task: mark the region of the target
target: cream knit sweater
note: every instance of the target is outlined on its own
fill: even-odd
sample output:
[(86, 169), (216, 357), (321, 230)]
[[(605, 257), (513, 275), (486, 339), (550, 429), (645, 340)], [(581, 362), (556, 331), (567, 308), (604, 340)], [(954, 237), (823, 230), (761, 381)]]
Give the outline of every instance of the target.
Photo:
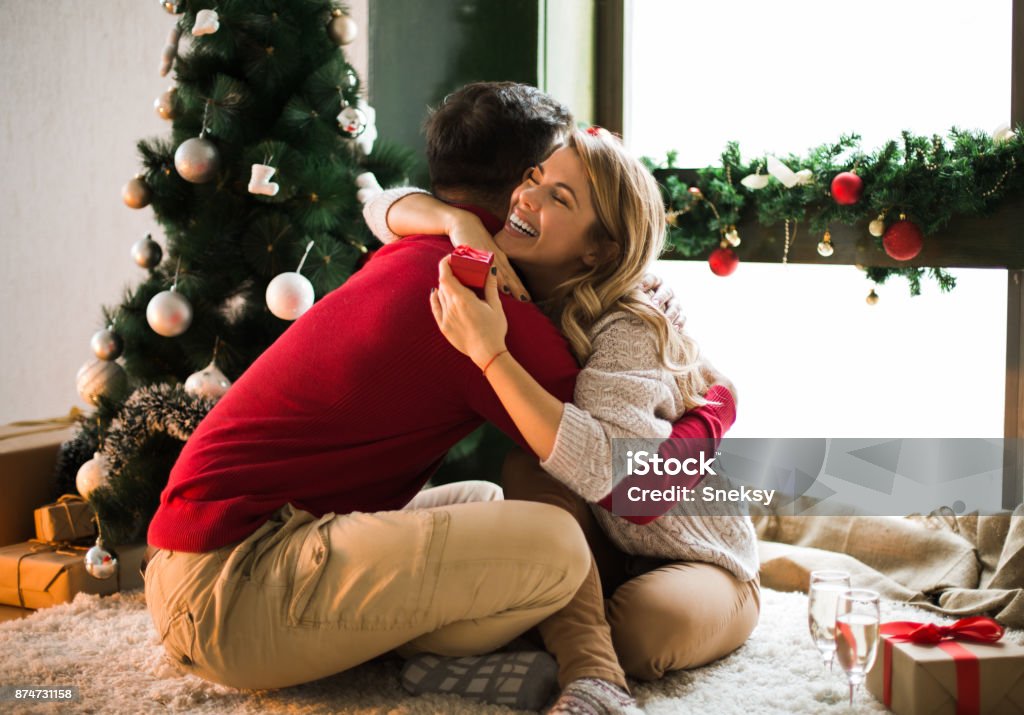
[[(674, 560), (707, 562), (721, 566), (741, 580), (751, 580), (757, 575), (758, 561), (755, 531), (748, 515), (737, 515), (734, 506), (727, 510), (701, 499), (677, 507), (651, 523), (641, 525), (628, 521), (593, 503), (605, 497), (613, 488), (612, 440), (617, 438), (666, 439), (672, 431), (672, 425), (685, 411), (683, 399), (674, 376), (660, 364), (655, 335), (639, 318), (621, 311), (601, 317), (588, 332), (594, 351), (577, 378), (573, 402), (565, 404), (552, 453), (540, 466), (589, 502), (600, 525), (612, 541), (626, 553)], [(399, 238), (387, 229), (386, 214), (393, 202), (417, 189), (404, 188), (388, 190), (368, 202), (363, 211), (369, 227), (380, 240), (389, 242)], [(700, 485), (727, 488), (724, 482), (706, 476)]]

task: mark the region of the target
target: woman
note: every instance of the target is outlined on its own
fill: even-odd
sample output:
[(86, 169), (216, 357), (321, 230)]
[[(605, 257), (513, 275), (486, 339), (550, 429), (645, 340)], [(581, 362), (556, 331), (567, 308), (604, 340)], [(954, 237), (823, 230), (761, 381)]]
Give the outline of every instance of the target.
[[(563, 695), (551, 712), (621, 711), (631, 706), (623, 670), (636, 678), (657, 678), (669, 670), (701, 665), (736, 649), (755, 627), (759, 606), (755, 537), (748, 516), (684, 516), (679, 510), (640, 526), (593, 504), (612, 491), (611, 438), (668, 438), (672, 423), (690, 408), (707, 410), (727, 428), (734, 416), (731, 391), (719, 384), (709, 389), (696, 344), (645, 297), (639, 283), (664, 246), (664, 211), (654, 178), (605, 130), (574, 133), (567, 145), (530, 170), (513, 194), (505, 227), (491, 240), (476, 217), (421, 194), (394, 201), (394, 193), (379, 198), (365, 212), (370, 221), (383, 215), (394, 234), (447, 233), (454, 243), (495, 251), (502, 284), (514, 286), (516, 280), (504, 259), (512, 260), (538, 304), (561, 328), (582, 366), (572, 403), (563, 404), (534, 381), (504, 347), (506, 324), (497, 291), (499, 276), (489, 277), (484, 301), (453, 279), (447, 257), (440, 265), (439, 287), (429, 295), (434, 316), (445, 337), (480, 368), (552, 480), (521, 454), (510, 458), (503, 479), (507, 497), (559, 504), (575, 515), (589, 538), (609, 601), (606, 621), (601, 584), (595, 570), (569, 606), (539, 626), (546, 646), (558, 658)], [(703, 514), (698, 504), (688, 506), (688, 514)]]

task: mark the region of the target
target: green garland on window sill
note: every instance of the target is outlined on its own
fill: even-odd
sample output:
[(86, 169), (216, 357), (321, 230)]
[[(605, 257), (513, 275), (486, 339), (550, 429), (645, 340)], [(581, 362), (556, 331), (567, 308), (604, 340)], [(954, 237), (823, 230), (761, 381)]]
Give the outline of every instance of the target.
[[(902, 131), (902, 142), (893, 139), (872, 154), (861, 151), (859, 134), (842, 135), (837, 142), (812, 148), (808, 155), (775, 156), (792, 171), (811, 170), (810, 181), (788, 188), (773, 177), (763, 189), (749, 189), (740, 182), (746, 175), (767, 174), (764, 156), (744, 162), (737, 142), (729, 142), (722, 156), (722, 166), (699, 169), (697, 182), (692, 187), (673, 174), (662, 183), (669, 218), (668, 245), (685, 256), (699, 256), (718, 246), (737, 225), (752, 219), (766, 227), (790, 220), (809, 227), (813, 234), (822, 235), (830, 224), (852, 225), (886, 214), (887, 225), (902, 213), (919, 227), (927, 242), (954, 217), (988, 215), (1009, 201), (1024, 199), (1024, 144), (1021, 127), (1000, 141), (985, 133), (952, 128), (948, 134), (949, 144), (940, 136), (924, 137)], [(935, 280), (943, 292), (955, 288), (955, 279), (940, 268), (900, 267), (865, 267), (866, 276), (880, 285), (896, 274), (908, 278), (912, 296), (920, 293), (920, 281), (926, 274)], [(830, 186), (835, 175), (851, 170), (864, 181), (860, 199), (855, 205), (840, 205), (831, 197)], [(651, 170), (674, 169), (678, 153), (669, 152), (661, 167), (646, 157), (644, 161)], [(881, 252), (882, 237), (875, 238)]]

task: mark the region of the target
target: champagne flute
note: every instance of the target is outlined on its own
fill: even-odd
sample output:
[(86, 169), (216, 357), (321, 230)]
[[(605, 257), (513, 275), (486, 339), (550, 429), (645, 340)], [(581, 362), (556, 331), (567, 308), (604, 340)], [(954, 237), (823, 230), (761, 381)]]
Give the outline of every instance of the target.
[(835, 637), (836, 611), (839, 595), (851, 588), (850, 576), (849, 572), (834, 570), (821, 570), (811, 572), (809, 593), (808, 616), (810, 632), (823, 660), (823, 666), (831, 670), (836, 647)]
[(852, 707), (855, 689), (863, 682), (877, 655), (880, 617), (878, 593), (867, 589), (852, 589), (840, 594), (837, 607), (835, 643), (837, 657), (841, 665), (846, 672), (849, 684), (850, 703)]

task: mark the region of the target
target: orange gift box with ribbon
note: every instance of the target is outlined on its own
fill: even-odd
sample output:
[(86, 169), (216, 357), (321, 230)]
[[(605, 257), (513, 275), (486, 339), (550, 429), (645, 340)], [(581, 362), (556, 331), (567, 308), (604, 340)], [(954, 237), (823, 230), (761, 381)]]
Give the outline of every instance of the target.
[(880, 626), (881, 641), (876, 661), (866, 679), (867, 689), (898, 715), (971, 715), (1024, 713), (1024, 647), (1002, 642), (1003, 627), (992, 619), (981, 617), (964, 618), (949, 626), (904, 621), (885, 623)]

